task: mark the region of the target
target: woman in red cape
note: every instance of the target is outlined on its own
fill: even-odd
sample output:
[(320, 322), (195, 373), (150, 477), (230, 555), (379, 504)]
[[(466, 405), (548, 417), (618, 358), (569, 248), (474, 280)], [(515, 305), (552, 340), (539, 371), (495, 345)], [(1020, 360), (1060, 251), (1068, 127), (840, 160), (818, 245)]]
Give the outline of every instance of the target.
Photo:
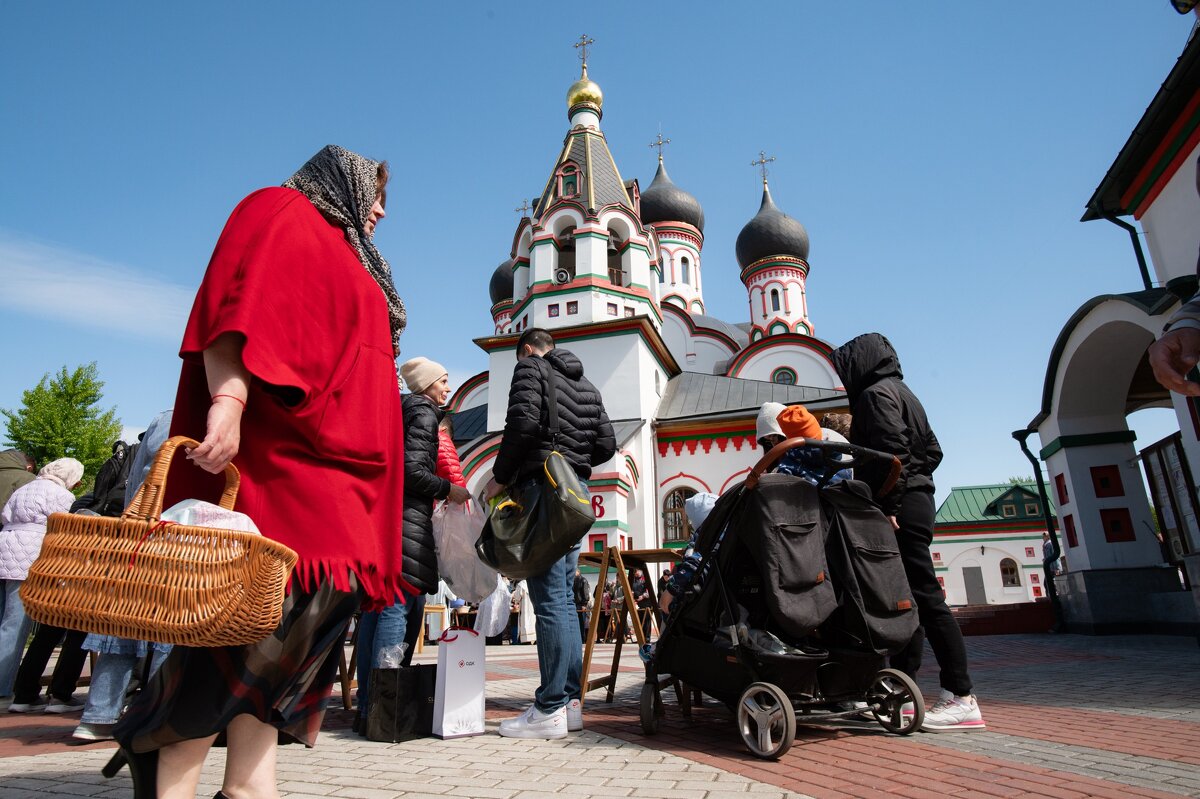
[(281, 187), (255, 191), (234, 210), (218, 242), (195, 301), (181, 347), (182, 367), (171, 432), (203, 442), (171, 469), (166, 502), (219, 496), (225, 464), (233, 461), (243, 474), (236, 509), (249, 515), (265, 535), (294, 549), (299, 555), (279, 628), (263, 641), (249, 646), (207, 649), (176, 647), (114, 732), (122, 747), (105, 774), (130, 762), (137, 796), (194, 796), (203, 760), (212, 744), (228, 744), (223, 790), (231, 795), (274, 796), (276, 743), (314, 743), (334, 679), (338, 648), (355, 609), (390, 604), (405, 586), (401, 576), (402, 418), (394, 356), (406, 316), (387, 265), (370, 238), (384, 215), (387, 166), (331, 145), (323, 149)]

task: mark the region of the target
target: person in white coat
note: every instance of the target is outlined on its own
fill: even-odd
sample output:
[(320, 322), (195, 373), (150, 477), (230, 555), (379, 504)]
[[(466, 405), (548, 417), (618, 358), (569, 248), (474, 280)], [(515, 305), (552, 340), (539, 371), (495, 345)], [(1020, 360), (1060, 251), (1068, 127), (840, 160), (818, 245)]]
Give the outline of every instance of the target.
[[(14, 681), (31, 624), (18, 595), (18, 590), (28, 574), (28, 570), (40, 552), (48, 518), (52, 513), (67, 513), (75, 499), (71, 491), (80, 483), (84, 472), (83, 464), (74, 458), (63, 458), (50, 462), (39, 471), (37, 478), (14, 491), (0, 512), (3, 527), (0, 531), (0, 703), (12, 705)], [(47, 706), (42, 702), (39, 709)]]
[(526, 580), (522, 580), (517, 583), (512, 596), (513, 606), (518, 612), (517, 635), (517, 643), (532, 644), (537, 642), (536, 623), (536, 617), (532, 600), (529, 593)]

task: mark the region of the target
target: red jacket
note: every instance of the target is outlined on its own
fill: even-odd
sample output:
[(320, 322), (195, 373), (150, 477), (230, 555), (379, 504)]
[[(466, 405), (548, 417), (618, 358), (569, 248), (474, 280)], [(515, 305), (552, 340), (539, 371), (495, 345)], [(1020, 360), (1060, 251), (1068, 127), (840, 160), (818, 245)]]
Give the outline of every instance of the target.
[(465, 488), (466, 484), (461, 468), (461, 464), (457, 450), (449, 433), (443, 427), (439, 432), (439, 443), (436, 470), (436, 475), (448, 480), (453, 484)]

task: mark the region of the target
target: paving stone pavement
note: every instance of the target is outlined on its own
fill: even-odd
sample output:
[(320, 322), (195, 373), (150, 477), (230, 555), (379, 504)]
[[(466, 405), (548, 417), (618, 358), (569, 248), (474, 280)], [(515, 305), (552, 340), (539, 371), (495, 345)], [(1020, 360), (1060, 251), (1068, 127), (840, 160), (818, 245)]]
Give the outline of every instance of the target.
[[(603, 689), (590, 693), (585, 704), (586, 731), (560, 741), (512, 741), (492, 734), (450, 741), (427, 739), (399, 744), (370, 743), (353, 734), (336, 694), (317, 748), (283, 747), (280, 751), (280, 791), (288, 799), (316, 797), (524, 799), (606, 797), (813, 797), (823, 799), (890, 797), (1057, 797), (1061, 799), (1200, 796), (1200, 650), (1195, 639), (1151, 636), (1099, 637), (1042, 635), (967, 638), (973, 676), (989, 731), (973, 734), (892, 736), (873, 723), (850, 722), (800, 728), (794, 747), (778, 762), (760, 761), (747, 753), (728, 709), (710, 700), (685, 722), (671, 691), (665, 691), (666, 713), (655, 736), (643, 736), (637, 716), (642, 669), (631, 646), (624, 653), (614, 703), (605, 703)], [(97, 772), (112, 752), (112, 744), (71, 745), (69, 735), (78, 718), (0, 714), (0, 798), (39, 799), (49, 796), (119, 797), (132, 795), (126, 774), (105, 781)], [(505, 646), (488, 648), (488, 729), (526, 705), (538, 681), (534, 648)], [(211, 796), (219, 786), (222, 754), (214, 750), (206, 766), (199, 796)], [(936, 665), (929, 653), (920, 683), (930, 704), (936, 697)], [(608, 671), (612, 647), (597, 647), (592, 676)]]

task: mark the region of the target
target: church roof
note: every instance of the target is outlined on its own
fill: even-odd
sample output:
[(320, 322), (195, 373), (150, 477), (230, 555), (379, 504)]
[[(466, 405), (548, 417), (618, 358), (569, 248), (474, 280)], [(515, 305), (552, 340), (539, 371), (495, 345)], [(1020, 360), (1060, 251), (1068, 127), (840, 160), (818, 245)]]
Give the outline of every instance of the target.
[(702, 314), (692, 313), (690, 315), (697, 328), (705, 328), (721, 332), (733, 339), (742, 348), (749, 343), (749, 333), (738, 325), (724, 321), (715, 317)]
[(996, 506), (997, 499), (1016, 491), (1032, 500), (1039, 499), (1035, 483), (1009, 483), (1000, 484), (956, 487), (952, 488), (951, 493), (937, 510), (935, 522), (943, 524), (950, 523), (989, 522), (1006, 521)]
[(682, 222), (692, 225), (703, 233), (704, 225), (704, 212), (699, 202), (694, 196), (678, 187), (670, 178), (660, 157), (657, 173), (650, 186), (641, 193), (640, 211), (643, 223), (650, 224), (661, 222)]
[(746, 224), (739, 234), (735, 244), (736, 257), (740, 267), (744, 268), (761, 259), (774, 256), (789, 256), (807, 261), (809, 249), (809, 236), (801, 223), (784, 213), (774, 204), (768, 188), (764, 181), (762, 201), (757, 215)]
[(782, 384), (692, 372), (684, 372), (669, 380), (658, 407), (657, 420), (662, 421), (695, 417), (718, 416), (738, 411), (757, 410), (764, 402), (773, 401), (787, 405), (801, 403), (811, 408), (835, 407), (845, 405), (845, 393), (841, 390)]
[(495, 305), (506, 300), (512, 300), (514, 291), (513, 259), (509, 258), (502, 262), (496, 269), (491, 278), (489, 286), (489, 293), (492, 304)]
[(561, 167), (568, 162), (573, 163), (579, 171), (578, 200), (591, 212), (613, 204), (620, 204), (632, 211), (632, 202), (602, 133), (593, 129), (575, 128), (568, 133), (561, 153), (537, 203), (535, 213), (539, 218), (556, 199), (557, 182), (556, 177)]
[(474, 440), (487, 433), (488, 405), (484, 403), (456, 413), (451, 414), (453, 430), (452, 437), (455, 444), (460, 446)]

